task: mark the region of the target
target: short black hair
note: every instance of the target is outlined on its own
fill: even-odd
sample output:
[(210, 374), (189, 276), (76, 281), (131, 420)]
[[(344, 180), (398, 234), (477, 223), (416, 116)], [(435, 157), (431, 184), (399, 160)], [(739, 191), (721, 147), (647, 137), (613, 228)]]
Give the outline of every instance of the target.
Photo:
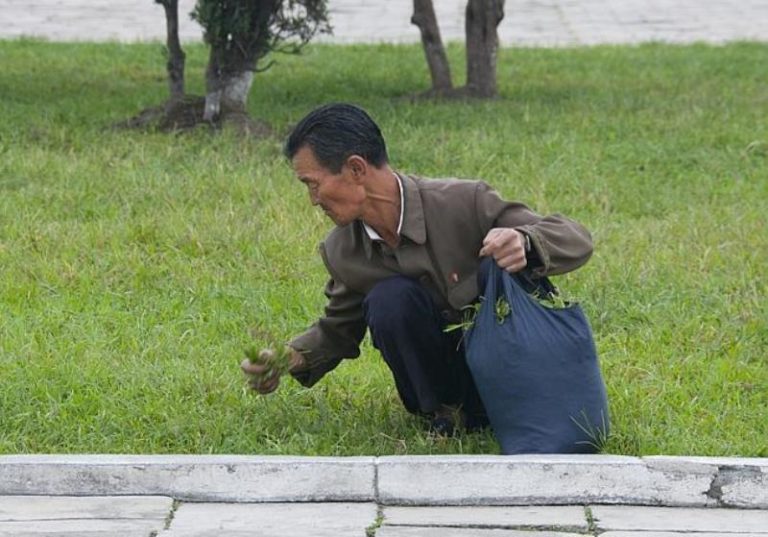
[(344, 103), (331, 103), (316, 108), (303, 118), (294, 128), (284, 145), (284, 154), (290, 161), (305, 144), (311, 148), (317, 161), (332, 173), (339, 173), (347, 158), (352, 155), (358, 155), (366, 159), (369, 163), (378, 168), (388, 162), (386, 145), (379, 127), (363, 109), (355, 105)]

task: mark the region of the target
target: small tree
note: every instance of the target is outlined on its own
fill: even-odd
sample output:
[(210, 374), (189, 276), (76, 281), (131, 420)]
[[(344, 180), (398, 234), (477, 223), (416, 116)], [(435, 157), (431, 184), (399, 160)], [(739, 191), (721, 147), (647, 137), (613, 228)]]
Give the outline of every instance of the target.
[(453, 88), (450, 66), (441, 37), (433, 5), (431, 0), (414, 0), (414, 13), (410, 21), (419, 28), (423, 47), (432, 82), (431, 94), (443, 95), (449, 93)]
[(166, 25), (166, 43), (168, 59), (166, 64), (168, 76), (170, 98), (168, 103), (176, 103), (181, 101), (185, 95), (185, 82), (184, 78), (185, 60), (185, 54), (180, 44), (179, 33), (178, 0), (155, 0), (155, 2), (162, 5), (165, 11)]
[(432, 79), (432, 88), (426, 95), (451, 96), (466, 96), (482, 98), (489, 98), (497, 95), (496, 71), (498, 44), (497, 28), (504, 16), (504, 0), (468, 0), (465, 13), (466, 58), (467, 80), (466, 87), (454, 89), (451, 78), (450, 67), (440, 35), (432, 0), (414, 0), (414, 13), (411, 20), (420, 30), (422, 43)]
[(205, 42), (211, 47), (206, 72), (206, 97), (189, 96), (185, 92), (185, 55), (179, 40), (178, 0), (153, 0), (164, 7), (167, 33), (167, 68), (169, 88), (169, 100), (162, 106), (149, 108), (127, 121), (119, 123), (118, 127), (140, 127), (155, 125), (162, 130), (175, 130), (193, 127), (203, 121), (217, 126), (229, 121), (247, 132), (260, 132), (265, 129), (248, 118), (246, 104), (255, 73), (269, 68), (272, 63), (261, 66), (260, 61), (272, 52), (296, 53), (318, 33), (330, 31), (326, 6), (327, 0), (198, 0), (191, 16), (203, 26)]
[(330, 32), (325, 0), (199, 0), (191, 16), (204, 27), (204, 40), (211, 48), (206, 74), (206, 93), (204, 119), (213, 122), (221, 113), (244, 113), (254, 73), (270, 66), (259, 68), (258, 62), (272, 51), (296, 52), (319, 32)]

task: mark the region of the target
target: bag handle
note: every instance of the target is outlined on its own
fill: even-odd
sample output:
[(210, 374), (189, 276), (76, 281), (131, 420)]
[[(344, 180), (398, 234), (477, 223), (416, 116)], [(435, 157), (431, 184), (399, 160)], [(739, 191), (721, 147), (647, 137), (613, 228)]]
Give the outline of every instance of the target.
[(493, 266), (489, 270), (485, 269), (481, 269), (481, 273), (487, 274), (488, 280), (480, 287), (484, 289), (484, 296), (496, 300), (500, 290), (504, 290), (509, 282), (514, 282), (520, 290), (529, 295), (536, 295), (540, 298), (551, 299), (559, 295), (559, 292), (554, 284), (546, 277), (535, 277), (532, 270), (528, 267), (516, 273), (512, 274), (508, 273), (499, 267), (495, 260), (491, 257), (486, 257), (481, 264), (489, 263)]
[(559, 295), (559, 291), (547, 276), (534, 277), (532, 269), (526, 267), (521, 271), (514, 274), (514, 278), (523, 290), (530, 295), (536, 295), (541, 298), (548, 299), (552, 299)]

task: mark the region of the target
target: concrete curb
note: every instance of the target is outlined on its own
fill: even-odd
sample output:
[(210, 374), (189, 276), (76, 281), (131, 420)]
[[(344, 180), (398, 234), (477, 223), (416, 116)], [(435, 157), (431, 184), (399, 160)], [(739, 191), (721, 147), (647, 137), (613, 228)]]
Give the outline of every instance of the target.
[(374, 500), (375, 459), (371, 457), (335, 458), (168, 455), (131, 456), (93, 455), (23, 455), (19, 456), (0, 456), (0, 495), (144, 495), (169, 496), (179, 500), (243, 502), (314, 502), (337, 501), (361, 502)]
[(385, 457), (306, 457), (151, 455), (17, 455), (0, 457), (0, 495), (160, 495), (191, 501), (242, 502), (375, 502), (385, 505), (533, 505), (612, 504), (688, 507), (732, 507), (768, 509), (768, 459), (685, 457), (629, 457), (601, 455), (443, 456)]

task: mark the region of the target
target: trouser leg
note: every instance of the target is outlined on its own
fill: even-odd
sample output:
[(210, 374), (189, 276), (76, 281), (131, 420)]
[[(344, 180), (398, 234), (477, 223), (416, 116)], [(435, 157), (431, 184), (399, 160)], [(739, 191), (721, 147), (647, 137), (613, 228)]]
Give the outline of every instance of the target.
[(461, 331), (444, 332), (446, 322), (426, 290), (413, 280), (402, 276), (396, 276), (380, 282), (367, 295), (364, 304), (365, 317), (370, 330), (374, 346), (379, 350), (393, 375), (398, 393), (408, 412), (430, 414), (445, 405), (462, 406), (473, 422), (483, 426), (484, 411), (465, 360), (460, 342)]

